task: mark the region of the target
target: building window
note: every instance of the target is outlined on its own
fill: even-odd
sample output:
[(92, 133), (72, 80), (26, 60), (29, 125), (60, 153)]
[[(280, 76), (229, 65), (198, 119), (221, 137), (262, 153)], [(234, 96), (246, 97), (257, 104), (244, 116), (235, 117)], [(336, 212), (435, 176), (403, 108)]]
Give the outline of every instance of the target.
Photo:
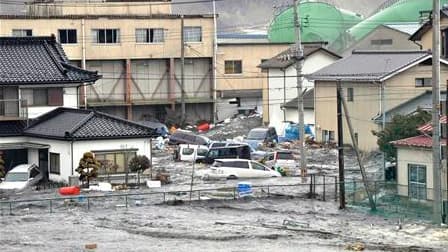
[(164, 30), (160, 28), (152, 28), (148, 29), (136, 29), (136, 42), (139, 43), (160, 43), (164, 42)]
[(354, 133), (354, 134), (356, 145), (359, 145), (359, 137), (358, 133)]
[(393, 44), (393, 40), (391, 39), (379, 39), (375, 40), (371, 40), (371, 45), (375, 45), (379, 46), (386, 45), (391, 45)]
[(325, 130), (323, 130), (322, 133), (322, 139), (324, 143), (328, 143), (336, 141), (335, 140), (335, 131)]
[(353, 102), (354, 100), (354, 89), (352, 88), (347, 88), (347, 101), (349, 102)]
[(230, 61), (225, 61), (225, 74), (241, 74), (242, 72), (242, 61), (240, 60), (228, 60)]
[(26, 101), (27, 106), (63, 106), (63, 88), (35, 88), (33, 89), (21, 89), (21, 99)]
[(99, 44), (110, 44), (119, 43), (120, 41), (120, 30), (118, 29), (93, 29), (92, 32), (93, 42)]
[(194, 26), (195, 27), (190, 27), (186, 26), (188, 27), (184, 27), (184, 41), (187, 42), (202, 42), (202, 27), (198, 27)]
[(426, 200), (427, 198), (426, 177), (426, 166), (413, 164), (408, 164), (408, 181), (409, 191), (408, 193), (410, 198), (421, 200)]
[(28, 37), (33, 36), (32, 34), (32, 30), (30, 29), (13, 29), (12, 32), (12, 36), (17, 37)]
[(76, 44), (77, 42), (77, 30), (75, 29), (62, 29), (58, 31), (59, 33), (59, 42), (62, 44)]
[(124, 173), (127, 171), (129, 162), (132, 158), (136, 156), (136, 150), (124, 150), (122, 151), (110, 151), (112, 152), (104, 151), (94, 151), (95, 157), (101, 164), (101, 166), (98, 172), (100, 174), (120, 173)]
[(58, 153), (50, 153), (50, 173), (55, 174), (60, 174), (60, 154)]
[(432, 85), (432, 78), (416, 78), (415, 81), (415, 86), (418, 87), (431, 87)]

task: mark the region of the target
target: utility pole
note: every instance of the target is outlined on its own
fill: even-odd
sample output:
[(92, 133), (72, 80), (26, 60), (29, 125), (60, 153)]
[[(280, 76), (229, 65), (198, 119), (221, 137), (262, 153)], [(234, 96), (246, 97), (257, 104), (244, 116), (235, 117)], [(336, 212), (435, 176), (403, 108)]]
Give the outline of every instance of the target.
[(342, 93), (340, 80), (338, 80), (337, 85), (337, 112), (338, 146), (338, 154), (339, 172), (339, 176), (340, 198), (340, 209), (345, 209), (345, 179), (344, 168), (345, 170), (344, 161), (344, 152), (343, 135), (343, 131), (342, 108), (342, 98), (341, 91)]
[(184, 26), (184, 17), (185, 16), (181, 15), (181, 125), (182, 127), (185, 122), (186, 113), (185, 102), (185, 78), (184, 74), (185, 60), (185, 55)]
[(294, 18), (295, 34), (297, 38), (296, 43), (295, 53), (296, 63), (297, 87), (298, 103), (298, 112), (299, 134), (300, 160), (301, 176), (305, 177), (307, 173), (307, 169), (305, 147), (304, 113), (303, 102), (303, 82), (302, 78), (303, 56), (303, 51), (301, 42), (300, 21), (298, 7), (299, 9), (300, 0), (294, 0)]
[(357, 141), (355, 137), (354, 132), (349, 113), (347, 105), (342, 92), (339, 92), (341, 99), (344, 111), (347, 124), (352, 142), (360, 169), (364, 186), (368, 197), (370, 206), (372, 211), (376, 211), (376, 206), (371, 193), (368, 182), (367, 175), (365, 171), (364, 166), (362, 162), (360, 152), (359, 150)]
[(433, 0), (432, 22), (433, 30), (432, 63), (432, 125), (433, 127), (432, 144), (433, 172), (433, 222), (441, 225), (442, 221), (441, 186), (441, 156), (440, 133), (440, 60), (440, 0)]
[(214, 28), (214, 34), (213, 55), (213, 71), (214, 69), (213, 78), (213, 123), (217, 124), (216, 123), (218, 118), (217, 117), (217, 81), (216, 77), (217, 73), (217, 54), (218, 48), (217, 43), (218, 45), (217, 36), (217, 21), (216, 4), (215, 0), (213, 0), (213, 4)]

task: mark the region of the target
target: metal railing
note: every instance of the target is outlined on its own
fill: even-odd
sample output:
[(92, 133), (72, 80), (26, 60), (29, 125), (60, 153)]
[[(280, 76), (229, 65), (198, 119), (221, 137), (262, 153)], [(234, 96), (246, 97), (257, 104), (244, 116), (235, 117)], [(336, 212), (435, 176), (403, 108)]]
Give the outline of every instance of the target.
[(0, 120), (21, 119), (27, 119), (28, 117), (28, 110), (27, 101), (23, 99), (3, 99), (1, 100), (0, 101)]
[[(198, 201), (214, 199), (217, 200), (236, 200), (240, 198), (237, 186), (228, 187), (210, 188), (204, 188), (191, 190), (155, 191), (147, 191), (130, 193), (104, 192), (97, 192), (93, 194), (88, 193), (75, 196), (67, 196), (32, 199), (22, 199), (6, 201), (0, 201), (0, 216), (9, 215), (21, 215), (31, 213), (52, 213), (77, 209), (89, 211), (100, 208), (125, 208), (146, 205), (169, 204), (175, 204), (180, 201), (185, 202)], [(310, 198), (323, 201), (330, 200), (337, 200), (338, 194), (337, 177), (319, 176), (312, 175), (308, 177), (306, 182), (294, 184), (282, 184), (256, 185), (252, 186), (252, 197), (256, 198), (279, 197)]]

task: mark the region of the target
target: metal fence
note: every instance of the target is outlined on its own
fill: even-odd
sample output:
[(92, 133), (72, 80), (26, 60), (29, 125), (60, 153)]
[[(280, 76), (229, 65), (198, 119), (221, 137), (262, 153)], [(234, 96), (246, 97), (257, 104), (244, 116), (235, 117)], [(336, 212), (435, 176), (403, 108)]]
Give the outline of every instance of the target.
[[(75, 196), (57, 197), (34, 199), (25, 199), (5, 201), (0, 201), (0, 216), (11, 215), (23, 215), (31, 213), (35, 214), (40, 213), (51, 213), (69, 211), (76, 209), (80, 210), (91, 211), (108, 208), (117, 209), (148, 205), (167, 204), (176, 204), (180, 202), (207, 200), (236, 200), (243, 198), (239, 193), (237, 186), (233, 187), (208, 188), (189, 190), (163, 191), (149, 191), (149, 189), (133, 193), (105, 192), (92, 194), (88, 193)], [(300, 183), (292, 184), (252, 185), (252, 198), (287, 197), (310, 198), (323, 201), (330, 200), (337, 200), (338, 186), (336, 177), (321, 176), (311, 175)]]
[[(101, 209), (115, 209), (149, 205), (168, 204), (176, 204), (183, 202), (209, 200), (237, 200), (242, 198), (239, 194), (237, 186), (228, 186), (215, 188), (204, 188), (189, 190), (183, 190), (163, 191), (164, 188), (136, 190), (132, 193), (108, 192), (88, 192), (75, 196), (64, 196), (47, 198), (0, 201), (0, 216), (11, 215), (22, 215), (32, 213), (50, 213), (77, 210), (93, 211)], [(369, 181), (368, 183), (376, 208), (375, 212), (370, 211), (369, 201), (363, 182), (359, 180), (345, 180), (346, 202), (349, 207), (390, 218), (406, 218), (430, 220), (432, 213), (432, 189), (402, 185), (380, 181)], [(323, 201), (339, 201), (340, 184), (336, 176), (310, 175), (305, 178), (296, 177), (299, 183), (286, 184), (252, 185), (252, 198), (284, 197), (313, 199)], [(448, 210), (448, 203), (445, 199), (444, 204), (445, 210)], [(442, 195), (446, 200), (448, 192), (444, 191)]]
[[(427, 188), (426, 185), (402, 185), (392, 182), (376, 181), (372, 181), (367, 184), (372, 194), (372, 195), (376, 208), (375, 214), (378, 214), (388, 218), (407, 218), (425, 220), (431, 220), (433, 212), (433, 188)], [(350, 181), (346, 181), (346, 202), (350, 205), (356, 207), (361, 207), (367, 209), (371, 208), (370, 207), (364, 184), (360, 181), (352, 180)], [(442, 192), (443, 203), (441, 207), (444, 211), (448, 210), (447, 192), (446, 190)]]

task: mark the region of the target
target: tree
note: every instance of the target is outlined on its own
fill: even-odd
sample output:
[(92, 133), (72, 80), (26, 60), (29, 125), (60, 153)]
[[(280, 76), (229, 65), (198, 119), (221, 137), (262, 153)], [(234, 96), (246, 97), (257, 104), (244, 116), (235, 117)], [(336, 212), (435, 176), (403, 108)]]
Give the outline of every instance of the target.
[(151, 166), (150, 161), (145, 155), (137, 155), (130, 160), (129, 165), (129, 169), (134, 172), (137, 172), (138, 176), (138, 183), (140, 186), (140, 173), (142, 172)]
[(1, 178), (5, 177), (6, 173), (5, 166), (5, 162), (3, 158), (3, 153), (4, 152), (0, 151), (0, 178)]
[(389, 159), (396, 158), (396, 148), (389, 142), (405, 138), (407, 138), (419, 135), (418, 127), (426, 123), (431, 120), (431, 114), (425, 111), (418, 109), (416, 113), (411, 115), (395, 115), (390, 123), (386, 125), (385, 129), (379, 132), (373, 131), (373, 134), (379, 138), (377, 142), (381, 151), (383, 151)]
[(80, 160), (79, 165), (76, 170), (80, 175), (79, 179), (83, 182), (87, 182), (87, 188), (89, 185), (89, 183), (92, 178), (96, 178), (98, 174), (98, 170), (101, 166), (100, 162), (95, 159), (94, 155), (90, 152), (86, 152)]

